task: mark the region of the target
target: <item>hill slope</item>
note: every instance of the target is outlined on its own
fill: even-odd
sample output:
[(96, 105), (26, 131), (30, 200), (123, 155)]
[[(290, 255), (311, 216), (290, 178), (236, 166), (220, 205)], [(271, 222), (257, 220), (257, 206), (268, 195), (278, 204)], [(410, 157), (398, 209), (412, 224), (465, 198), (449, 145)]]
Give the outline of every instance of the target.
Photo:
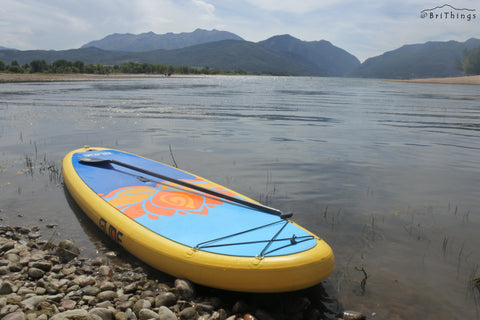
[(88, 64), (120, 65), (130, 61), (169, 65), (185, 65), (202, 68), (206, 67), (232, 71), (243, 70), (249, 73), (265, 73), (307, 75), (317, 76), (321, 74), (310, 66), (294, 60), (274, 51), (269, 50), (253, 42), (232, 40), (225, 40), (174, 50), (158, 50), (146, 52), (131, 52), (107, 51), (94, 47), (59, 51), (33, 50), (29, 51), (7, 50), (0, 50), (0, 59), (6, 63), (16, 60), (20, 65), (29, 63), (33, 60), (44, 60), (50, 64), (56, 60), (61, 59), (72, 61), (80, 60)]
[(308, 66), (270, 50), (264, 48), (255, 43), (246, 41), (226, 40), (217, 42), (205, 44), (174, 50), (162, 50), (146, 53), (142, 60), (149, 63), (154, 63), (161, 60), (163, 64), (180, 65), (187, 65), (195, 67), (203, 67), (216, 68), (224, 70), (243, 70), (252, 73), (256, 72), (265, 73), (289, 73), (299, 75), (319, 75), (315, 70), (311, 70)]
[(168, 50), (177, 49), (205, 43), (227, 40), (243, 40), (242, 38), (232, 33), (224, 31), (196, 29), (195, 31), (188, 33), (182, 33), (176, 34), (172, 33), (162, 34), (158, 34), (151, 32), (139, 34), (111, 34), (100, 40), (92, 41), (82, 46), (81, 48), (96, 47), (104, 50), (111, 51), (142, 52), (161, 49)]
[(406, 79), (409, 78), (419, 78), (442, 77), (462, 76), (463, 72), (457, 69), (456, 65), (456, 61), (462, 59), (464, 50), (480, 46), (480, 40), (473, 38), (463, 42), (452, 41), (444, 42), (429, 42), (422, 44), (405, 45), (395, 50), (387, 52), (379, 56), (368, 59), (356, 69), (348, 74), (349, 76), (373, 78)]
[(329, 42), (324, 40), (307, 42), (298, 39), (289, 35), (278, 35), (258, 43), (263, 47), (278, 52), (287, 57), (307, 65), (319, 74), (326, 76), (342, 76), (353, 69), (359, 66), (360, 62), (357, 58), (346, 51), (333, 45)]

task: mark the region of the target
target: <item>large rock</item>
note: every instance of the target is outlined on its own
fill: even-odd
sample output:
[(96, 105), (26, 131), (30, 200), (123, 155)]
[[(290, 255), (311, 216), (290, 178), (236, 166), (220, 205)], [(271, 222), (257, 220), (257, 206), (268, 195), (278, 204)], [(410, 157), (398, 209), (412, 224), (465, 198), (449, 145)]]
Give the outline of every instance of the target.
[(70, 240), (61, 240), (57, 248), (56, 253), (59, 257), (62, 263), (65, 263), (70, 261), (78, 256), (80, 252), (80, 249)]

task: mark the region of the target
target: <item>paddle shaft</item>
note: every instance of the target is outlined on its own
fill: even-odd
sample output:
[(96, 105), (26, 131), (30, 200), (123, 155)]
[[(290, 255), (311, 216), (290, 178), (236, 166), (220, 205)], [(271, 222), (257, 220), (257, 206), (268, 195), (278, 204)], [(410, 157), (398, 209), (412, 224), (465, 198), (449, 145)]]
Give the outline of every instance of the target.
[(277, 209), (266, 206), (248, 201), (225, 194), (212, 190), (201, 187), (197, 185), (193, 184), (151, 171), (122, 162), (112, 159), (105, 159), (85, 157), (86, 158), (80, 158), (79, 161), (85, 164), (92, 165), (99, 164), (107, 162), (107, 163), (114, 164), (151, 176), (175, 183), (183, 186), (215, 196), (221, 198), (244, 205), (267, 213), (279, 216), (282, 218), (287, 218), (291, 217), (291, 214), (285, 214), (281, 211)]

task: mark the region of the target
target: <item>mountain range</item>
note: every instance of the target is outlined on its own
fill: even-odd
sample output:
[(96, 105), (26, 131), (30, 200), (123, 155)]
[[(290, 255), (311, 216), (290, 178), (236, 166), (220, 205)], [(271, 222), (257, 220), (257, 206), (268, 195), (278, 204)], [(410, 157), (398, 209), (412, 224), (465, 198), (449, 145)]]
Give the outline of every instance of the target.
[(61, 59), (72, 61), (80, 60), (88, 64), (120, 65), (129, 61), (177, 66), (182, 65), (201, 68), (205, 67), (224, 70), (242, 70), (248, 73), (287, 74), (303, 76), (340, 76), (382, 78), (411, 78), (457, 76), (464, 74), (456, 68), (457, 60), (461, 60), (464, 50), (480, 46), (480, 40), (472, 38), (465, 42), (450, 41), (446, 42), (428, 42), (424, 44), (405, 45), (397, 49), (369, 59), (362, 63), (353, 55), (325, 40), (315, 41), (303, 41), (290, 35), (278, 35), (257, 43), (248, 41), (232, 33), (224, 31), (198, 29), (189, 33), (178, 33), (156, 34), (152, 32), (137, 34), (112, 34), (100, 40), (92, 41), (77, 49), (56, 51), (52, 50), (33, 50), (23, 51), (0, 48), (0, 59), (6, 63), (16, 60), (20, 65), (43, 59), (48, 63)]
[(480, 47), (480, 39), (472, 38), (464, 42), (451, 41), (443, 42), (434, 41), (421, 44), (405, 45), (395, 50), (387, 52), (379, 56), (368, 59), (358, 67), (348, 72), (348, 76), (356, 77), (397, 79), (416, 78), (445, 77), (452, 77), (465, 75), (457, 66), (457, 61), (461, 61), (465, 50)]
[(161, 34), (157, 34), (153, 32), (143, 33), (137, 35), (128, 33), (126, 34), (120, 34), (116, 33), (108, 36), (100, 40), (92, 41), (82, 46), (81, 48), (94, 47), (108, 51), (142, 52), (162, 49), (165, 50), (172, 50), (196, 45), (206, 43), (227, 40), (245, 40), (237, 35), (226, 31), (196, 29), (195, 31), (188, 33), (185, 32), (177, 34), (171, 33)]

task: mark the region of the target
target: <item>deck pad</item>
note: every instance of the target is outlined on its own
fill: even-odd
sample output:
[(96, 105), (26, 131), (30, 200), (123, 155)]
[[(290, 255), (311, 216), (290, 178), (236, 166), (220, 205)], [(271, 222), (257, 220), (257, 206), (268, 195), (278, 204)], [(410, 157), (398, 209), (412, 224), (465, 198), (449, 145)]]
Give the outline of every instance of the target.
[[(150, 176), (113, 164), (97, 166), (83, 164), (78, 160), (84, 157), (91, 157), (103, 159), (112, 159), (166, 175), (184, 181), (233, 196), (242, 197), (238, 194), (219, 185), (194, 175), (160, 163), (114, 150), (77, 152), (73, 156), (74, 167), (82, 179), (94, 192), (131, 219), (152, 231), (162, 236), (186, 246), (220, 254), (244, 256), (259, 256), (269, 241), (276, 236), (266, 251), (274, 256), (290, 254), (307, 250), (315, 246), (315, 241), (311, 235), (302, 229), (274, 215), (266, 213), (176, 184)], [(296, 245), (289, 245), (294, 241)], [(224, 239), (213, 241), (220, 238)]]

